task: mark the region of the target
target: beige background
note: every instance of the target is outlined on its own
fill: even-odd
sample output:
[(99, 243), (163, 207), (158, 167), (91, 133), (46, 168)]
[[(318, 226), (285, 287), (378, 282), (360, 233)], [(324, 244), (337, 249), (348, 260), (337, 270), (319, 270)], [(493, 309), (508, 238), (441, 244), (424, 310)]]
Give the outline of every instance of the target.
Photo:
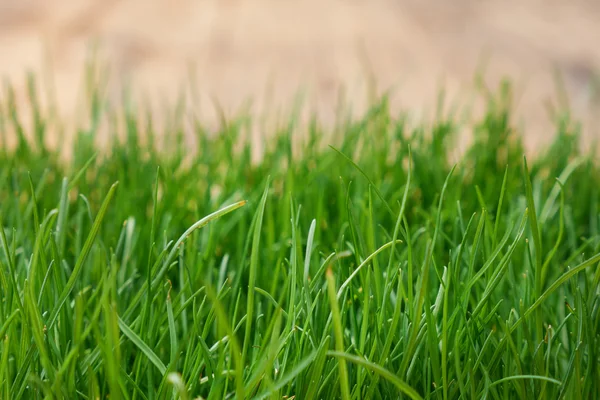
[[(253, 98), (252, 111), (257, 114), (272, 113), (290, 106), (299, 89), (304, 89), (309, 109), (316, 110), (326, 123), (333, 120), (341, 86), (345, 87), (346, 99), (357, 113), (365, 108), (369, 75), (375, 77), (378, 89), (394, 88), (392, 99), (393, 108), (409, 109), (417, 118), (431, 118), (439, 89), (443, 87), (463, 105), (469, 102), (475, 70), (487, 59), (486, 78), (492, 84), (505, 74), (513, 78), (517, 86), (519, 117), (526, 123), (528, 145), (533, 148), (545, 142), (552, 132), (544, 102), (557, 99), (553, 71), (560, 70), (574, 113), (585, 122), (587, 138), (596, 136), (594, 116), (600, 111), (593, 86), (600, 61), (600, 2), (575, 0), (432, 1), (336, 0), (174, 0), (170, 1), (148, 0), (0, 0), (0, 75), (14, 82), (22, 102), (26, 68), (40, 73), (45, 65), (50, 67), (55, 97), (65, 121), (76, 120), (81, 97), (83, 65), (91, 43), (99, 45), (100, 59), (110, 64), (111, 81), (107, 87), (108, 95), (117, 98), (122, 82), (132, 82), (140, 98), (156, 103), (173, 100), (181, 88), (194, 89), (199, 99), (193, 108), (211, 123), (216, 117), (210, 98), (216, 98), (230, 116), (249, 98)], [(190, 70), (195, 78), (192, 85)]]

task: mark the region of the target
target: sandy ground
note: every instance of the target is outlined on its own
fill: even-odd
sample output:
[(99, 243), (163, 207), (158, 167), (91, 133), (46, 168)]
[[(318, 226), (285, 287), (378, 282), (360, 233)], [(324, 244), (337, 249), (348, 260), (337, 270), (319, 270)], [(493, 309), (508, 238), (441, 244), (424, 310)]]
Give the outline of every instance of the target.
[(229, 116), (252, 97), (252, 111), (261, 114), (291, 105), (300, 88), (304, 91), (307, 104), (326, 122), (333, 121), (341, 87), (356, 113), (360, 113), (368, 103), (369, 77), (375, 77), (378, 91), (393, 88), (392, 104), (395, 109), (408, 109), (420, 118), (431, 118), (439, 90), (443, 86), (453, 98), (465, 104), (470, 98), (475, 70), (484, 63), (487, 81), (494, 85), (503, 76), (510, 76), (517, 84), (518, 114), (525, 121), (528, 145), (533, 148), (546, 142), (553, 131), (544, 102), (557, 100), (554, 71), (560, 71), (573, 111), (585, 124), (585, 136), (595, 137), (599, 108), (595, 88), (599, 81), (595, 71), (600, 65), (600, 2), (576, 0), (432, 1), (386, 0), (171, 0), (0, 0), (0, 75), (14, 83), (21, 102), (25, 91), (25, 71), (29, 69), (41, 74), (49, 71), (52, 93), (66, 122), (76, 120), (81, 100), (83, 66), (92, 43), (98, 45), (100, 58), (110, 66), (109, 96), (118, 99), (123, 82), (130, 82), (142, 98), (157, 101), (173, 101), (182, 88), (196, 95), (195, 109), (209, 121), (216, 118), (211, 99), (217, 99)]

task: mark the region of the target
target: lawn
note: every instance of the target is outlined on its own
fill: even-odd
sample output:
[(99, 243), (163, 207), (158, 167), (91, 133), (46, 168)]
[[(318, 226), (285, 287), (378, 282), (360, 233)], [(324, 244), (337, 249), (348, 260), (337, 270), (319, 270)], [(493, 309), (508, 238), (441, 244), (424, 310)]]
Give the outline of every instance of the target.
[[(317, 119), (300, 133), (293, 118), (262, 138), (266, 146), (260, 162), (253, 162), (247, 115), (226, 119), (218, 132), (211, 132), (197, 119), (187, 131), (181, 114), (165, 127), (154, 125), (141, 108), (110, 109), (92, 90), (88, 123), (83, 124), (72, 145), (72, 158), (43, 144), (53, 119), (31, 99), (33, 114), (20, 112), (6, 90), (0, 99), (0, 137), (14, 136), (16, 148), (0, 148), (0, 395), (3, 399), (197, 399), (251, 398), (290, 399), (600, 399), (600, 165), (593, 151), (581, 151), (577, 125), (567, 113), (557, 114), (553, 142), (524, 158), (523, 135), (511, 119), (510, 97), (502, 90), (488, 98), (486, 115), (466, 127), (474, 134), (472, 143), (455, 163), (449, 152), (464, 126), (454, 116), (443, 114), (417, 128), (410, 128), (404, 114), (392, 113), (384, 96), (361, 119), (342, 121), (334, 128), (323, 128)], [(100, 121), (107, 121), (113, 137), (105, 147), (97, 144)], [(168, 134), (168, 147), (156, 144)]]

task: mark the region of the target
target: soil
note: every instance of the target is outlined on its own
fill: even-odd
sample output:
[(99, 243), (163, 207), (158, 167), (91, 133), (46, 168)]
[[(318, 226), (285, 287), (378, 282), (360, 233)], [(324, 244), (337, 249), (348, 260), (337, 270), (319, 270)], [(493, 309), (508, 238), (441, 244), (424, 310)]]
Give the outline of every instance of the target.
[(357, 115), (368, 105), (369, 95), (391, 89), (391, 106), (396, 110), (409, 110), (417, 119), (433, 119), (440, 89), (445, 88), (449, 99), (464, 106), (471, 104), (475, 74), (481, 67), (489, 87), (495, 88), (503, 76), (514, 80), (519, 122), (523, 121), (528, 147), (534, 148), (547, 142), (554, 130), (546, 104), (568, 104), (576, 117), (583, 121), (587, 142), (598, 134), (596, 117), (600, 116), (596, 90), (599, 80), (596, 71), (600, 64), (600, 2), (592, 0), (415, 1), (409, 0), (123, 0), (0, 0), (0, 75), (14, 84), (20, 102), (26, 102), (25, 74), (28, 69), (43, 77), (44, 86), (67, 124), (80, 118), (85, 64), (95, 45), (98, 59), (110, 68), (110, 81), (106, 84), (107, 96), (119, 100), (123, 84), (130, 84), (139, 99), (156, 104), (174, 102), (183, 89), (192, 100), (193, 108), (207, 121), (218, 121), (213, 102), (218, 102), (226, 115), (231, 115), (252, 99), (251, 112), (262, 115), (289, 110), (301, 90), (308, 110), (316, 112), (325, 123), (334, 121), (341, 94)]

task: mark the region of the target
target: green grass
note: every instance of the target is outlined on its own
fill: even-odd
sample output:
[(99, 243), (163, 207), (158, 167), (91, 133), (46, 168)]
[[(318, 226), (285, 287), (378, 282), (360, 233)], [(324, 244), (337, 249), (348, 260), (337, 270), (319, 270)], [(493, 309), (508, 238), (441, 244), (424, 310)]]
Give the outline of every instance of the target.
[[(430, 125), (410, 130), (403, 115), (392, 114), (384, 97), (359, 121), (342, 121), (335, 129), (325, 130), (315, 120), (299, 140), (294, 121), (265, 136), (265, 154), (261, 162), (253, 164), (246, 116), (228, 120), (219, 132), (207, 132), (201, 121), (193, 120), (193, 149), (183, 138), (185, 117), (179, 115), (162, 131), (139, 120), (143, 112), (129, 107), (115, 113), (93, 87), (90, 92), (90, 122), (77, 134), (70, 162), (43, 144), (52, 119), (32, 100), (34, 115), (18, 113), (10, 94), (0, 99), (0, 129), (3, 138), (16, 135), (17, 148), (0, 150), (0, 377), (0, 399), (68, 398), (155, 399), (171, 398), (420, 399), (600, 399), (600, 262), (599, 207), (600, 167), (592, 152), (580, 152), (578, 127), (564, 114), (556, 120), (555, 141), (525, 161), (521, 134), (515, 132), (506, 91), (489, 98), (486, 116), (471, 125), (475, 140), (455, 166), (446, 149), (454, 144), (459, 126), (456, 119), (441, 115)], [(108, 149), (94, 144), (102, 120), (125, 140), (111, 139)], [(166, 134), (170, 139), (160, 151), (155, 141)], [(31, 132), (22, 127), (24, 119), (33, 121)]]

